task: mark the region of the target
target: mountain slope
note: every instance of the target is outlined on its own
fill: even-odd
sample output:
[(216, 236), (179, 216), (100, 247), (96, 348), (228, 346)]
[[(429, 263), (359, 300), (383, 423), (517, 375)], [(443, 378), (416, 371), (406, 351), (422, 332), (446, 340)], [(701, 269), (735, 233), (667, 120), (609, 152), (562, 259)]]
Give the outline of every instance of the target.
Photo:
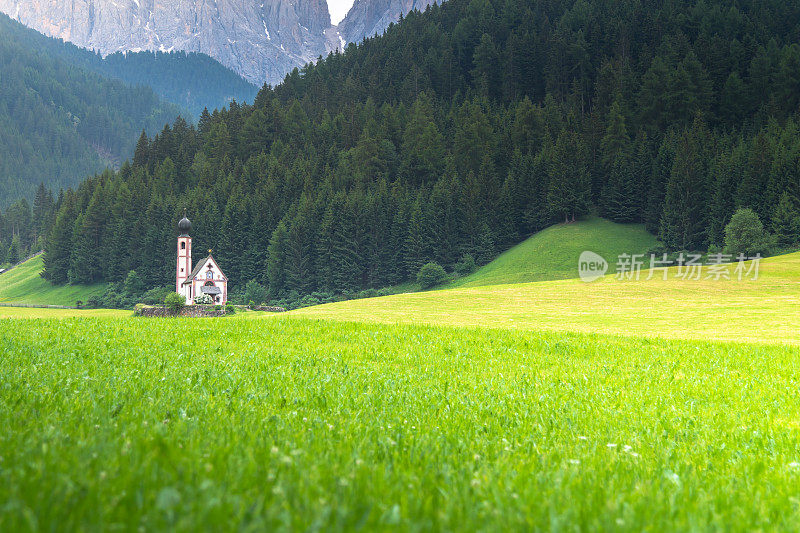
[[(451, 0), (409, 16), (386, 32), (292, 74), (277, 88), (264, 87), (251, 106), (232, 106), (203, 120), (196, 131), (177, 128), (143, 144), (130, 169), (88, 180), (62, 203), (47, 245), (46, 272), (53, 281), (120, 281), (131, 268), (142, 272), (147, 287), (164, 286), (174, 275), (174, 227), (185, 207), (195, 226), (195, 249), (213, 248), (234, 293), (253, 281), (268, 285), (274, 299), (324, 292), (328, 296), (396, 285), (415, 279), (423, 265), (432, 260), (451, 270), (465, 253), (484, 265), (527, 236), (552, 225), (596, 213), (615, 221), (645, 223), (648, 231), (660, 233), (668, 250), (701, 250), (724, 245), (724, 228), (738, 207), (752, 207), (766, 225), (794, 231), (787, 240), (800, 240), (794, 221), (798, 205), (800, 150), (797, 79), (799, 49), (787, 20), (800, 20), (800, 6), (747, 0), (733, 13), (722, 0), (707, 1), (692, 8), (648, 2), (484, 1)], [(721, 9), (739, 22), (721, 28), (707, 22), (718, 18)]]
[(238, 102), (252, 102), (257, 93), (258, 88), (207, 55), (193, 52), (152, 52), (148, 51), (111, 54), (105, 57), (95, 54), (87, 54), (83, 50), (72, 44), (68, 47), (54, 47), (63, 52), (66, 59), (96, 72), (106, 77), (118, 79), (132, 86), (149, 86), (161, 98), (189, 111), (194, 119), (206, 108), (212, 110), (224, 107), (234, 100)]
[[(66, 5), (60, 0), (0, 0), (0, 11), (41, 32), (108, 55), (128, 51), (176, 51), (199, 52), (209, 55), (259, 87), (264, 83), (277, 84), (292, 70), (342, 47), (347, 42), (358, 42), (367, 37), (382, 33), (389, 25), (414, 9), (424, 10), (434, 0), (357, 0), (339, 26), (332, 26), (326, 0), (199, 0), (190, 2), (142, 0), (74, 0)], [(197, 106), (186, 103), (193, 111)], [(154, 87), (159, 94), (166, 95)]]
[(426, 7), (437, 2), (436, 0), (355, 0), (353, 5), (337, 28), (343, 39), (347, 42), (359, 42), (364, 38), (380, 35), (393, 23), (413, 10), (424, 11)]
[(0, 15), (0, 70), (3, 82), (0, 86), (0, 161), (0, 208), (20, 197), (32, 199), (35, 186), (42, 182), (54, 190), (74, 185), (87, 176), (130, 156), (139, 135), (143, 129), (153, 134), (179, 114), (179, 107), (163, 103), (148, 87), (131, 88), (116, 80), (109, 80), (55, 56), (52, 52), (54, 46), (64, 46)]
[(493, 261), (472, 274), (453, 282), (450, 287), (471, 287), (574, 278), (578, 278), (578, 259), (583, 251), (592, 251), (606, 259), (612, 271), (617, 258), (622, 254), (643, 254), (658, 244), (657, 239), (640, 224), (618, 224), (598, 217), (569, 224), (559, 224), (545, 229), (500, 255)]
[(61, 38), (82, 47), (100, 51), (104, 55), (116, 52), (145, 50), (203, 52), (259, 86), (265, 81), (276, 83), (293, 68), (313, 60), (341, 45), (337, 34), (331, 29), (330, 18), (325, 0), (200, 0), (189, 2), (142, 0), (74, 0), (66, 5), (60, 0), (0, 0), (0, 10), (26, 25), (51, 36)]

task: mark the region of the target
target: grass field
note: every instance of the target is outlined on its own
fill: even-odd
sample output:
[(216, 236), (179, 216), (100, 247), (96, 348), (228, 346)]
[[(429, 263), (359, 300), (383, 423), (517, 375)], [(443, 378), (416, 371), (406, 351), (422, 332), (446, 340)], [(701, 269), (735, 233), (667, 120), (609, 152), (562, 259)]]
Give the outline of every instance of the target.
[(38, 275), (43, 269), (42, 256), (37, 256), (14, 268), (8, 272), (0, 275), (0, 303), (8, 302), (37, 305), (53, 305), (74, 306), (78, 300), (86, 302), (89, 297), (102, 295), (105, 289), (105, 284), (99, 284), (91, 286), (76, 286), (72, 285), (54, 286)]
[(714, 530), (739, 531), (800, 530), (800, 253), (762, 260), (758, 280), (679, 280), (674, 269), (637, 282), (608, 277), (588, 284), (575, 279), (471, 287), (342, 302), (281, 314), (243, 313), (220, 319), (142, 319), (126, 311), (0, 308), (0, 531), (77, 530), (365, 530), (440, 531), (570, 530), (659, 531)]
[(325, 322), (278, 317), (272, 320), (155, 320), (108, 318), (15, 321), (0, 325), (0, 502), (0, 530), (178, 530), (347, 529), (453, 530), (562, 529), (577, 530), (797, 530), (800, 519), (797, 488), (800, 484), (799, 348), (604, 337), (580, 334)]
[(576, 278), (577, 274), (577, 264), (580, 254), (585, 250), (594, 251), (610, 261), (622, 254), (644, 253), (659, 243), (641, 224), (619, 224), (597, 217), (575, 223), (555, 225), (540, 232), (502, 254), (496, 259), (472, 274), (451, 283), (449, 287), (468, 287)]
[(758, 279), (700, 280), (675, 279), (676, 269), (669, 270), (666, 281), (660, 271), (647, 281), (648, 273), (643, 271), (640, 281), (620, 281), (612, 275), (591, 283), (573, 280), (490, 286), (407, 294), (322, 305), (290, 312), (291, 316), (367, 322), (427, 324), (532, 330), (588, 332), (618, 335), (687, 339), (800, 344), (800, 252), (761, 260)]

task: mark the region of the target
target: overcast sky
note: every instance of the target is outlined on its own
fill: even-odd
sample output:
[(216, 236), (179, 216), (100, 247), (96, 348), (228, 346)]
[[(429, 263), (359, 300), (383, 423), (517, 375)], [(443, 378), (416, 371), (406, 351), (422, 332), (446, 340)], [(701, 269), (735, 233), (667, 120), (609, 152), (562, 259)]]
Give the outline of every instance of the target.
[(328, 5), (333, 25), (334, 24), (338, 24), (345, 16), (352, 5), (354, 0), (327, 0)]

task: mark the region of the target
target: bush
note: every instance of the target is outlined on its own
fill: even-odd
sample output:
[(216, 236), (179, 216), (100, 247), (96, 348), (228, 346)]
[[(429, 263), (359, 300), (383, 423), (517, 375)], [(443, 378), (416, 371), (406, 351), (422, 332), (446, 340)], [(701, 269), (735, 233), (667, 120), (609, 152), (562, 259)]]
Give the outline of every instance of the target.
[(357, 296), (358, 299), (371, 298), (378, 296), (378, 292), (376, 289), (370, 288), (371, 289), (366, 289), (359, 292)]
[(226, 304), (225, 309), (226, 313), (229, 314), (234, 314), (236, 313), (236, 309), (234, 305), (230, 304)]
[(420, 284), (422, 289), (427, 289), (444, 282), (447, 278), (447, 274), (442, 266), (434, 262), (430, 262), (422, 266), (418, 274), (417, 279), (418, 283)]
[(725, 229), (725, 252), (735, 256), (741, 254), (750, 258), (757, 254), (768, 255), (773, 245), (773, 238), (765, 229), (757, 214), (752, 209), (737, 209)]
[(200, 305), (208, 305), (213, 303), (213, 301), (212, 297), (206, 294), (201, 294), (194, 299), (194, 303)]
[(472, 255), (466, 254), (453, 266), (454, 272), (458, 275), (463, 276), (472, 273), (475, 269), (475, 260)]
[(143, 309), (146, 307), (145, 304), (136, 304), (134, 307), (134, 316), (141, 316)]
[(134, 270), (130, 270), (127, 275), (123, 285), (123, 291), (126, 296), (138, 297), (144, 290), (144, 284), (137, 272)]
[(141, 296), (140, 301), (145, 304), (150, 305), (156, 305), (164, 302), (167, 295), (174, 291), (169, 287), (157, 287), (147, 291)]
[(252, 279), (246, 284), (244, 296), (244, 301), (251, 302), (251, 308), (253, 303), (259, 305), (267, 301), (268, 293), (267, 288)]
[(173, 313), (177, 314), (185, 307), (186, 303), (185, 297), (175, 292), (171, 292), (165, 297), (164, 302), (165, 306)]

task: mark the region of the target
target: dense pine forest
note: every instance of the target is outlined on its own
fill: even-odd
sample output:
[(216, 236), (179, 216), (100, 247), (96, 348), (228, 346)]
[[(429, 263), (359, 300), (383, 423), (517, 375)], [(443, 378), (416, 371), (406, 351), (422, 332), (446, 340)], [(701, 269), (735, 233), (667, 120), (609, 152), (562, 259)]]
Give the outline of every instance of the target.
[(151, 138), (141, 137), (132, 160), (116, 172), (105, 172), (58, 196), (50, 222), (37, 230), (47, 234), (46, 277), (55, 283), (121, 282), (135, 269), (147, 287), (168, 286), (174, 277), (176, 223), (185, 207), (194, 225), (195, 250), (212, 249), (237, 292), (253, 279), (267, 287), (273, 299), (315, 293), (344, 293), (399, 284), (414, 278), (422, 265), (432, 260), (450, 269), (471, 258), (482, 264), (535, 231), (594, 212), (619, 222), (643, 222), (671, 250), (702, 250), (722, 244), (724, 226), (738, 207), (751, 207), (784, 246), (796, 243), (800, 174), (800, 140), (797, 115), (800, 88), (800, 6), (784, 1), (743, 0), (735, 3), (717, 1), (451, 0), (406, 18), (383, 34), (289, 75), (281, 86), (262, 89), (251, 106), (235, 104), (201, 117), (197, 129), (180, 120)]
[[(75, 185), (88, 175), (99, 171), (107, 165), (120, 163), (131, 155), (142, 129), (155, 133), (180, 113), (179, 107), (162, 102), (149, 88), (128, 86), (119, 81), (106, 79), (60, 58), (53, 50), (67, 45), (45, 37), (0, 14), (0, 126), (0, 210), (22, 197), (31, 202), (38, 184), (44, 183), (53, 190)], [(0, 228), (0, 241), (7, 240), (9, 233)], [(10, 224), (15, 233), (19, 224), (14, 218)], [(11, 210), (10, 216), (24, 207), (19, 204)], [(92, 58), (92, 52), (82, 51)]]
[(69, 61), (105, 76), (116, 79), (133, 86), (148, 86), (160, 97), (189, 111), (192, 117), (198, 117), (205, 107), (212, 109), (225, 106), (232, 101), (252, 102), (259, 89), (212, 58), (200, 53), (143, 51), (111, 54), (104, 58), (98, 54), (91, 54), (73, 45), (67, 44), (63, 46), (54, 46), (56, 52)]

